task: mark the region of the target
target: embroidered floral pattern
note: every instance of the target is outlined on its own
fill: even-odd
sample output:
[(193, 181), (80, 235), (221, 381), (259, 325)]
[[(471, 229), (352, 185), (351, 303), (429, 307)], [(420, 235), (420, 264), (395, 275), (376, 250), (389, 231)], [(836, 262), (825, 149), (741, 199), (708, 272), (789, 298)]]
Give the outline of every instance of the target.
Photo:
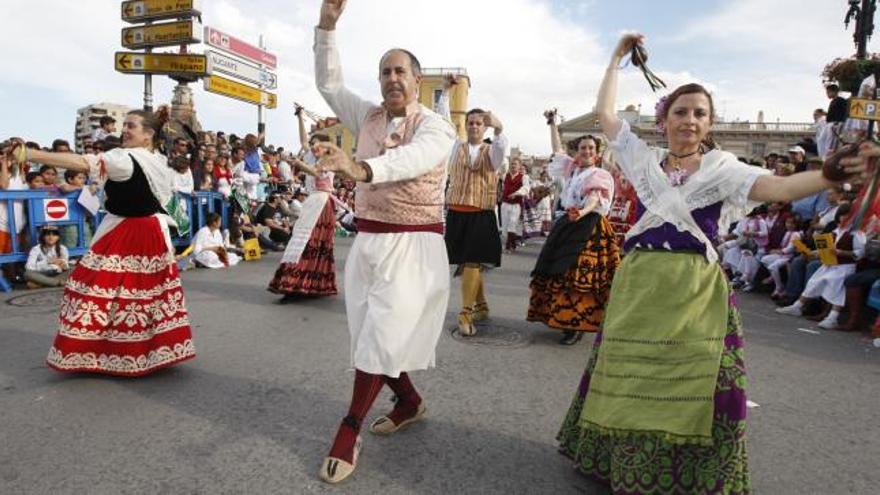
[(174, 259), (172, 254), (166, 253), (154, 256), (141, 256), (102, 255), (90, 250), (79, 262), (80, 265), (95, 271), (100, 271), (120, 273), (132, 273), (147, 274), (156, 273), (167, 269), (174, 264)]
[(150, 351), (146, 354), (134, 356), (126, 355), (114, 355), (90, 353), (72, 353), (64, 354), (53, 346), (50, 350), (47, 361), (50, 366), (63, 371), (99, 371), (122, 375), (141, 375), (195, 356), (195, 350), (191, 338), (171, 346), (162, 346)]
[(158, 297), (166, 292), (181, 288), (182, 286), (179, 278), (164, 280), (162, 284), (150, 289), (133, 289), (125, 287), (115, 287), (107, 288), (94, 284), (92, 285), (86, 284), (78, 280), (69, 280), (66, 286), (67, 289), (78, 294), (92, 298), (121, 299), (149, 299)]

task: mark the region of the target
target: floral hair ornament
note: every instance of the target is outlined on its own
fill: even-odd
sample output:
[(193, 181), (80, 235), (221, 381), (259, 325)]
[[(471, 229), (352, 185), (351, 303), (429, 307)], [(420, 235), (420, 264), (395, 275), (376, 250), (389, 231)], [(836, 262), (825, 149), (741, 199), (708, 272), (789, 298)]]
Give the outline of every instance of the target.
[(665, 95), (659, 99), (655, 105), (655, 127), (658, 132), (665, 134), (666, 130), (665, 123), (667, 108), (669, 101), (669, 95)]

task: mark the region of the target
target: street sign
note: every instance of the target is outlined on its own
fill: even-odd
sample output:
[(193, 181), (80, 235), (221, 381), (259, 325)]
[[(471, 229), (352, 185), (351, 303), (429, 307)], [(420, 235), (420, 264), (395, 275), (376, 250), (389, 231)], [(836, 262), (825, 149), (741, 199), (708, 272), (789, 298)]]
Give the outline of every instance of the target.
[(863, 98), (851, 98), (849, 101), (849, 117), (856, 119), (880, 121), (880, 100), (876, 100)]
[(273, 54), (211, 27), (206, 26), (204, 38), (205, 42), (209, 45), (227, 52), (266, 66), (273, 69), (277, 67), (277, 57)]
[(207, 60), (204, 55), (192, 54), (141, 53), (121, 52), (115, 52), (115, 69), (120, 72), (130, 74), (162, 74), (176, 76), (202, 77), (207, 74)]
[(43, 204), (44, 216), (49, 221), (64, 221), (69, 219), (69, 207), (66, 199), (44, 199)]
[(216, 75), (212, 75), (203, 79), (204, 83), (204, 89), (207, 91), (233, 98), (257, 105), (263, 105), (267, 108), (272, 109), (277, 107), (277, 95), (228, 79)]
[(132, 1), (124, 1), (121, 5), (121, 16), (123, 21), (131, 23), (168, 19), (173, 19), (197, 16), (201, 15), (199, 0), (134, 0)]
[(191, 20), (135, 27), (123, 28), (121, 33), (122, 45), (127, 48), (132, 49), (167, 46), (195, 43), (199, 43), (202, 31), (201, 25), (195, 20)]
[(277, 78), (275, 74), (262, 69), (257, 66), (223, 54), (217, 51), (207, 50), (205, 54), (208, 60), (208, 74), (221, 73), (243, 81), (262, 86), (266, 89), (277, 89)]

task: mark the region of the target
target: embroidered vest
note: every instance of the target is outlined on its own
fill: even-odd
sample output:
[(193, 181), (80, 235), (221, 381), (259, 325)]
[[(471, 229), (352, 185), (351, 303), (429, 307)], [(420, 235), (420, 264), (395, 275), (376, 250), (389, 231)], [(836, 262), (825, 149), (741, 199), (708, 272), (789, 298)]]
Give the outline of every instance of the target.
[[(358, 183), (355, 204), (356, 218), (392, 224), (405, 225), (421, 225), (442, 223), (446, 172), (445, 159), (427, 173), (412, 179), (377, 184), (367, 183)], [(364, 160), (383, 155), (386, 150), (410, 143), (423, 118), (421, 105), (416, 102), (408, 106), (405, 119), (393, 133), (386, 134), (389, 120), (386, 110), (380, 106), (373, 108), (366, 116), (359, 133), (357, 144), (357, 160)]]
[(489, 151), (490, 146), (486, 144), (481, 145), (473, 167), (470, 166), (469, 147), (467, 143), (460, 142), (450, 168), (449, 178), (450, 182), (447, 197), (447, 204), (473, 207), (485, 210), (494, 210), (497, 192), (498, 177), (496, 172), (492, 167)]

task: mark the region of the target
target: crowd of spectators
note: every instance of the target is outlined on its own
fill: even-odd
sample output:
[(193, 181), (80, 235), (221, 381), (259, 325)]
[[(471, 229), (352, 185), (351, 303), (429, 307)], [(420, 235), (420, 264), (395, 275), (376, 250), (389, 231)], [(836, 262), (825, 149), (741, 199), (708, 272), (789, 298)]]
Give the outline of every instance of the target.
[[(256, 238), (263, 249), (283, 251), (306, 198), (314, 189), (314, 181), (295, 165), (300, 159), (312, 164), (317, 162), (310, 148), (327, 137), (320, 134), (301, 134), (302, 148), (293, 154), (280, 147), (265, 144), (263, 135), (248, 134), (242, 137), (222, 132), (207, 131), (169, 139), (161, 151), (167, 156), (169, 165), (174, 171), (174, 191), (188, 196), (199, 190), (217, 192), (230, 202), (229, 219), (211, 218), (216, 225), (202, 232), (192, 232), (193, 245), (189, 252), (196, 266), (217, 266), (218, 259), (228, 266), (236, 251), (240, 252), (246, 239)], [(68, 269), (67, 247), (77, 246), (79, 237), (76, 226), (52, 227), (46, 237), (52, 240), (54, 233), (59, 233), (57, 248), (49, 249), (42, 244), (44, 236), (40, 230), (39, 239), (29, 239), (25, 206), (22, 201), (14, 201), (14, 209), (19, 250), (30, 252), (30, 259), (25, 264), (6, 264), (2, 266), (4, 277), (14, 282), (27, 283), (28, 287), (58, 285), (57, 267), (63, 264), (65, 273)], [(55, 167), (28, 163), (19, 167), (4, 159), (0, 164), (0, 190), (39, 190), (57, 194), (74, 192), (89, 187), (91, 194), (100, 194), (99, 184), (90, 183), (86, 174), (69, 171), (60, 174)], [(337, 178), (333, 197), (338, 219), (338, 235), (345, 236), (354, 234), (354, 184)], [(121, 143), (115, 120), (108, 116), (102, 118), (94, 132), (81, 141), (81, 154), (97, 154), (119, 147)], [(5, 203), (0, 205), (0, 253), (13, 251), (12, 241)], [(35, 142), (27, 142), (26, 147), (57, 152), (76, 152), (67, 140), (57, 139), (47, 148)], [(87, 245), (96, 226), (94, 217), (88, 220), (83, 235)], [(225, 220), (229, 230), (218, 229)], [(222, 245), (217, 245), (217, 238), (222, 239)]]

